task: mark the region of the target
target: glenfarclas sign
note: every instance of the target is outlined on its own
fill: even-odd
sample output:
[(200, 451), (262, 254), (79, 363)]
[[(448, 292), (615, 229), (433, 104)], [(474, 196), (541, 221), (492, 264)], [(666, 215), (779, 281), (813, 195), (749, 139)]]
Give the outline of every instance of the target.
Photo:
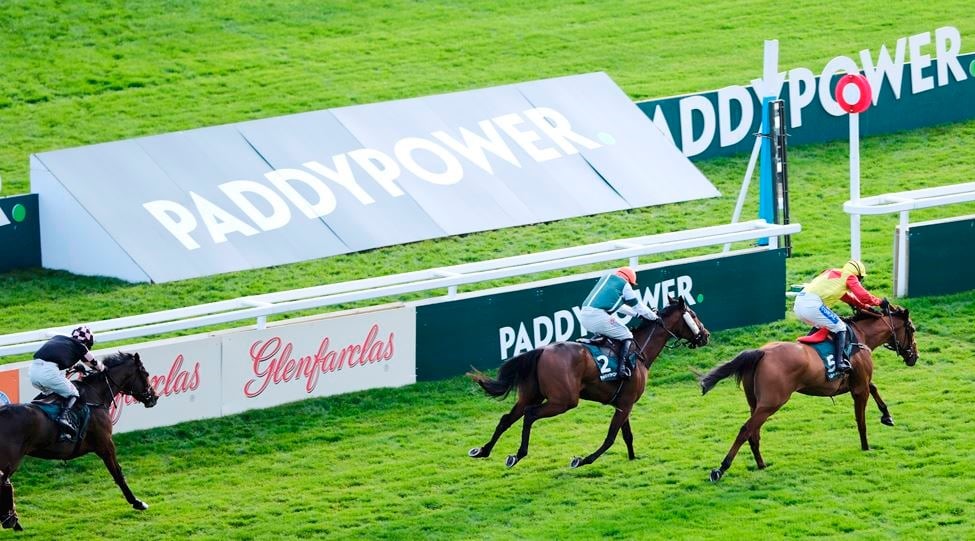
[[(162, 375), (154, 375), (150, 372), (150, 383), (159, 397), (161, 403), (175, 395), (185, 394), (198, 389), (201, 383), (200, 368), (200, 363), (196, 362), (184, 368), (184, 357), (181, 353), (175, 359), (167, 372)], [(117, 394), (110, 408), (110, 414), (113, 424), (117, 423), (126, 407), (134, 405), (138, 407), (143, 407), (135, 398), (127, 395)]]
[(249, 380), (244, 386), (243, 390), (245, 397), (252, 398), (262, 394), (269, 386), (292, 382), (304, 381), (305, 393), (312, 393), (318, 385), (320, 376), (345, 369), (352, 369), (392, 359), (395, 351), (395, 332), (390, 332), (384, 337), (377, 337), (381, 331), (379, 325), (373, 324), (363, 341), (336, 348), (330, 336), (322, 339), (315, 353), (298, 357), (294, 357), (294, 344), (277, 336), (264, 340), (256, 340), (250, 348), (250, 354), (254, 379)]

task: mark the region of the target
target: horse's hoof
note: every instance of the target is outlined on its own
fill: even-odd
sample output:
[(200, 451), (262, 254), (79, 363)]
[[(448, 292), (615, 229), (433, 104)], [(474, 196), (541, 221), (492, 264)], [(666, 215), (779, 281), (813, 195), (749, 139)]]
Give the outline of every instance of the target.
[(887, 426), (894, 426), (894, 422), (891, 416), (882, 416), (881, 419), (881, 423)]
[(481, 457), (481, 453), (482, 449), (480, 448), (471, 448), (468, 453), (469, 457), (476, 458)]
[(570, 467), (573, 468), (577, 468), (582, 465), (582, 458), (580, 457), (573, 457), (570, 462)]
[(19, 522), (19, 520), (14, 523), (13, 528), (14, 531), (23, 531), (23, 528)]
[(723, 472), (719, 469), (713, 469), (710, 473), (709, 478), (712, 483), (715, 483), (719, 481), (723, 476)]
[(509, 455), (506, 459), (505, 463), (506, 467), (510, 468), (514, 466), (519, 460), (519, 458), (515, 455)]
[(132, 504), (132, 507), (137, 510), (143, 511), (148, 509), (150, 507), (146, 503), (140, 500), (136, 500), (136, 502)]

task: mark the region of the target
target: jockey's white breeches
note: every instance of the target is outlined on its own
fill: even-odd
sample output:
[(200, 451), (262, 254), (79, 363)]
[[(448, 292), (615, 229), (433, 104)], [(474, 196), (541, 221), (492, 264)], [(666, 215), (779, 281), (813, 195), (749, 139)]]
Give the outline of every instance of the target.
[(824, 327), (833, 332), (845, 331), (846, 327), (839, 317), (823, 303), (821, 299), (818, 295), (806, 292), (802, 292), (797, 295), (794, 305), (793, 311), (801, 320), (808, 324), (818, 327)]
[(587, 306), (581, 308), (579, 314), (579, 319), (583, 326), (591, 333), (598, 334), (619, 340), (632, 339), (633, 337), (632, 332), (617, 318), (603, 310), (596, 308)]
[(77, 388), (65, 377), (63, 373), (55, 363), (38, 359), (34, 359), (29, 368), (28, 376), (33, 386), (46, 393), (55, 393), (65, 398), (79, 396)]

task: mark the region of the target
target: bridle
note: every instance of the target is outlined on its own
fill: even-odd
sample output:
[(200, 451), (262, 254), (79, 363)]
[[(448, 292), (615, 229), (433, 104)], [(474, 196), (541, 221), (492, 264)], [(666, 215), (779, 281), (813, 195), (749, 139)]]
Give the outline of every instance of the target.
[[(104, 376), (108, 392), (106, 401), (105, 396), (100, 396), (101, 402), (97, 404), (90, 404), (101, 408), (107, 408), (113, 402), (121, 387), (112, 377), (111, 372), (111, 368), (107, 367), (90, 376), (95, 377)], [(124, 393), (129, 394), (141, 403), (147, 406), (154, 399), (151, 386), (143, 392), (138, 394), (132, 393)]]
[[(913, 335), (916, 330), (909, 318), (905, 318), (904, 322), (905, 342), (908, 344), (903, 348), (897, 338), (897, 333), (893, 321), (893, 314), (889, 307), (885, 307), (883, 311), (885, 316), (884, 320), (887, 324), (891, 333), (891, 338), (883, 344), (885, 348), (893, 351), (907, 362), (913, 353), (910, 346), (913, 342)], [(917, 358), (912, 359), (916, 362)]]
[(704, 332), (688, 311), (686, 305), (681, 307), (681, 316), (687, 326), (695, 336), (689, 339), (678, 335), (666, 327), (661, 318), (649, 322), (654, 325), (648, 334), (646, 339), (639, 346), (638, 355), (641, 360), (645, 360), (642, 353), (647, 344), (652, 340), (654, 334), (658, 328), (661, 328), (669, 334), (674, 340), (672, 345), (669, 345), (670, 339), (663, 347), (670, 349), (675, 349), (685, 345), (690, 349), (700, 347), (705, 344)]

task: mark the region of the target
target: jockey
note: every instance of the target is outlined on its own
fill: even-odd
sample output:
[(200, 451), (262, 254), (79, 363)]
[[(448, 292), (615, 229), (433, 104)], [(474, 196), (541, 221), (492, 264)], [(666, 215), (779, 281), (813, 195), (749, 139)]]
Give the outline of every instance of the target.
[(628, 379), (632, 373), (631, 369), (635, 366), (635, 354), (630, 356), (629, 352), (633, 339), (631, 331), (618, 319), (612, 316), (619, 310), (628, 315), (636, 314), (649, 320), (656, 320), (660, 318), (638, 299), (632, 287), (636, 284), (636, 274), (631, 267), (622, 267), (601, 277), (584, 301), (579, 314), (580, 322), (591, 332), (613, 339), (620, 340), (618, 377)]
[(807, 284), (797, 296), (794, 305), (794, 313), (803, 321), (818, 328), (824, 327), (835, 334), (834, 364), (840, 373), (850, 372), (852, 365), (843, 355), (848, 339), (845, 323), (829, 308), (840, 300), (856, 308), (862, 309), (880, 305), (885, 301), (869, 293), (860, 282), (866, 275), (866, 269), (863, 263), (857, 260), (850, 260), (840, 269), (827, 269)]
[(60, 335), (52, 337), (34, 354), (34, 359), (29, 368), (29, 377), (32, 384), (41, 391), (47, 393), (54, 393), (66, 399), (66, 404), (57, 421), (65, 430), (60, 439), (64, 441), (71, 441), (79, 429), (72, 423), (68, 415), (79, 395), (77, 388), (70, 382), (62, 372), (81, 362), (86, 362), (92, 369), (99, 369), (98, 363), (89, 350), (94, 345), (94, 336), (88, 327), (82, 326), (73, 330), (70, 337)]

